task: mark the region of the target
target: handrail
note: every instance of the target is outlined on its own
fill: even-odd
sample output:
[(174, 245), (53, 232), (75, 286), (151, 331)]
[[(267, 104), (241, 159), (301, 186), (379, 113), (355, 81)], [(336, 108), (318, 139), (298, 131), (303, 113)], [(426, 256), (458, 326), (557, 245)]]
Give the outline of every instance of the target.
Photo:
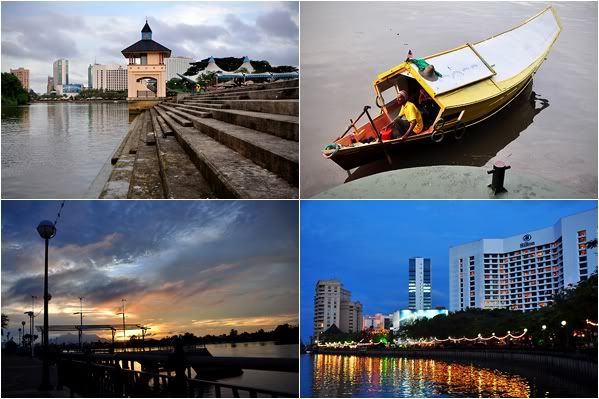
[(58, 361), (59, 386), (65, 385), (70, 388), (71, 393), (75, 392), (92, 396), (104, 396), (100, 394), (110, 394), (107, 396), (122, 396), (127, 397), (146, 396), (181, 396), (185, 395), (189, 397), (204, 396), (207, 392), (202, 392), (207, 387), (214, 387), (214, 397), (222, 397), (222, 388), (231, 390), (234, 397), (240, 397), (239, 391), (247, 391), (250, 397), (258, 397), (259, 394), (274, 397), (297, 397), (293, 394), (269, 389), (252, 387), (229, 383), (193, 378), (178, 374), (174, 375), (166, 375), (144, 371), (139, 371), (121, 368), (118, 364), (110, 365), (67, 359), (63, 359)]

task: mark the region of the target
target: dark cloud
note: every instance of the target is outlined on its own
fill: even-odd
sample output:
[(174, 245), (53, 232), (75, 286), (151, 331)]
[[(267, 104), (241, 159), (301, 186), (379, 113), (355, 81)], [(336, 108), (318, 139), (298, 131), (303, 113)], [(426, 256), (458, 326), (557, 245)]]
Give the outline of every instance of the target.
[(268, 34), (277, 37), (287, 38), (295, 42), (298, 40), (298, 26), (292, 19), (291, 11), (286, 10), (274, 10), (257, 18), (256, 25), (258, 27)]
[(19, 34), (16, 43), (4, 40), (2, 42), (2, 55), (6, 56), (43, 61), (53, 60), (59, 58), (68, 58), (77, 57), (80, 53), (75, 42), (70, 35), (58, 31), (53, 33), (43, 32), (26, 32)]
[(258, 31), (255, 26), (251, 26), (245, 23), (234, 14), (229, 14), (225, 17), (225, 21), (230, 32), (237, 39), (244, 42), (254, 42), (258, 40), (259, 36)]

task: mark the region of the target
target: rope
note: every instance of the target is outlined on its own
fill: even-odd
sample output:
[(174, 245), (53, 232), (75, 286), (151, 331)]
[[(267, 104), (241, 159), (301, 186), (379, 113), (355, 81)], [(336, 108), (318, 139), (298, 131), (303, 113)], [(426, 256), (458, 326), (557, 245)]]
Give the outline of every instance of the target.
[(60, 206), (58, 211), (57, 216), (54, 222), (54, 226), (56, 227), (57, 223), (60, 218), (62, 210), (64, 206), (64, 202), (66, 201), (62, 201), (61, 205)]

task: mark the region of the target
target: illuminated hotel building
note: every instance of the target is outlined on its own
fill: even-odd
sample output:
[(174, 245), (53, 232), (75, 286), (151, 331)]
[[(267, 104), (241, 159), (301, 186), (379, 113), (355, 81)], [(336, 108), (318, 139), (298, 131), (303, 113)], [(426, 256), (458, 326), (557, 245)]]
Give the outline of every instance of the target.
[(360, 302), (351, 302), (351, 292), (343, 287), (340, 281), (336, 280), (319, 280), (316, 285), (316, 290), (314, 300), (314, 333), (315, 337), (319, 337), (319, 335), (333, 325), (336, 325), (341, 331), (348, 332), (356, 332), (361, 330), (362, 323), (362, 306)]
[(596, 250), (587, 250), (586, 243), (597, 238), (597, 208), (560, 219), (552, 226), (501, 239), (484, 239), (452, 247), (449, 251), (450, 271), (450, 310), (455, 311), (470, 308), (508, 308), (513, 310), (528, 311), (544, 307), (550, 303), (552, 296), (565, 287), (574, 286), (597, 270)]
[(410, 310), (426, 310), (431, 309), (432, 305), (431, 298), (431, 262), (429, 258), (415, 257), (409, 259), (409, 302), (408, 306)]

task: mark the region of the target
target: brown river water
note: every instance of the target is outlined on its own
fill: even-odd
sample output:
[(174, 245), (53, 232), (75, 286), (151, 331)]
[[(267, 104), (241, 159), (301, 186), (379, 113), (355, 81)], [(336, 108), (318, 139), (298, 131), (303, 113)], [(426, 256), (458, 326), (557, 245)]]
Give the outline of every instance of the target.
[(551, 4), (556, 8), (564, 28), (551, 53), (534, 78), (532, 86), (504, 110), (480, 125), (467, 130), (466, 135), (461, 141), (448, 140), (439, 145), (423, 145), (394, 155), (393, 169), (434, 165), (458, 165), (488, 167), (496, 160), (508, 161), (514, 171), (548, 179), (565, 188), (592, 198), (597, 198), (597, 2), (546, 3), (542, 2), (420, 2), (306, 2), (301, 4), (301, 196), (307, 198), (348, 181), (389, 170), (385, 161), (377, 161), (353, 170), (351, 176), (333, 162), (322, 157), (321, 149), (346, 130), (350, 118), (356, 118), (365, 104), (376, 110), (372, 83), (378, 74), (402, 62), (410, 48), (416, 57), (421, 57), (468, 43), (477, 42), (515, 26)]

